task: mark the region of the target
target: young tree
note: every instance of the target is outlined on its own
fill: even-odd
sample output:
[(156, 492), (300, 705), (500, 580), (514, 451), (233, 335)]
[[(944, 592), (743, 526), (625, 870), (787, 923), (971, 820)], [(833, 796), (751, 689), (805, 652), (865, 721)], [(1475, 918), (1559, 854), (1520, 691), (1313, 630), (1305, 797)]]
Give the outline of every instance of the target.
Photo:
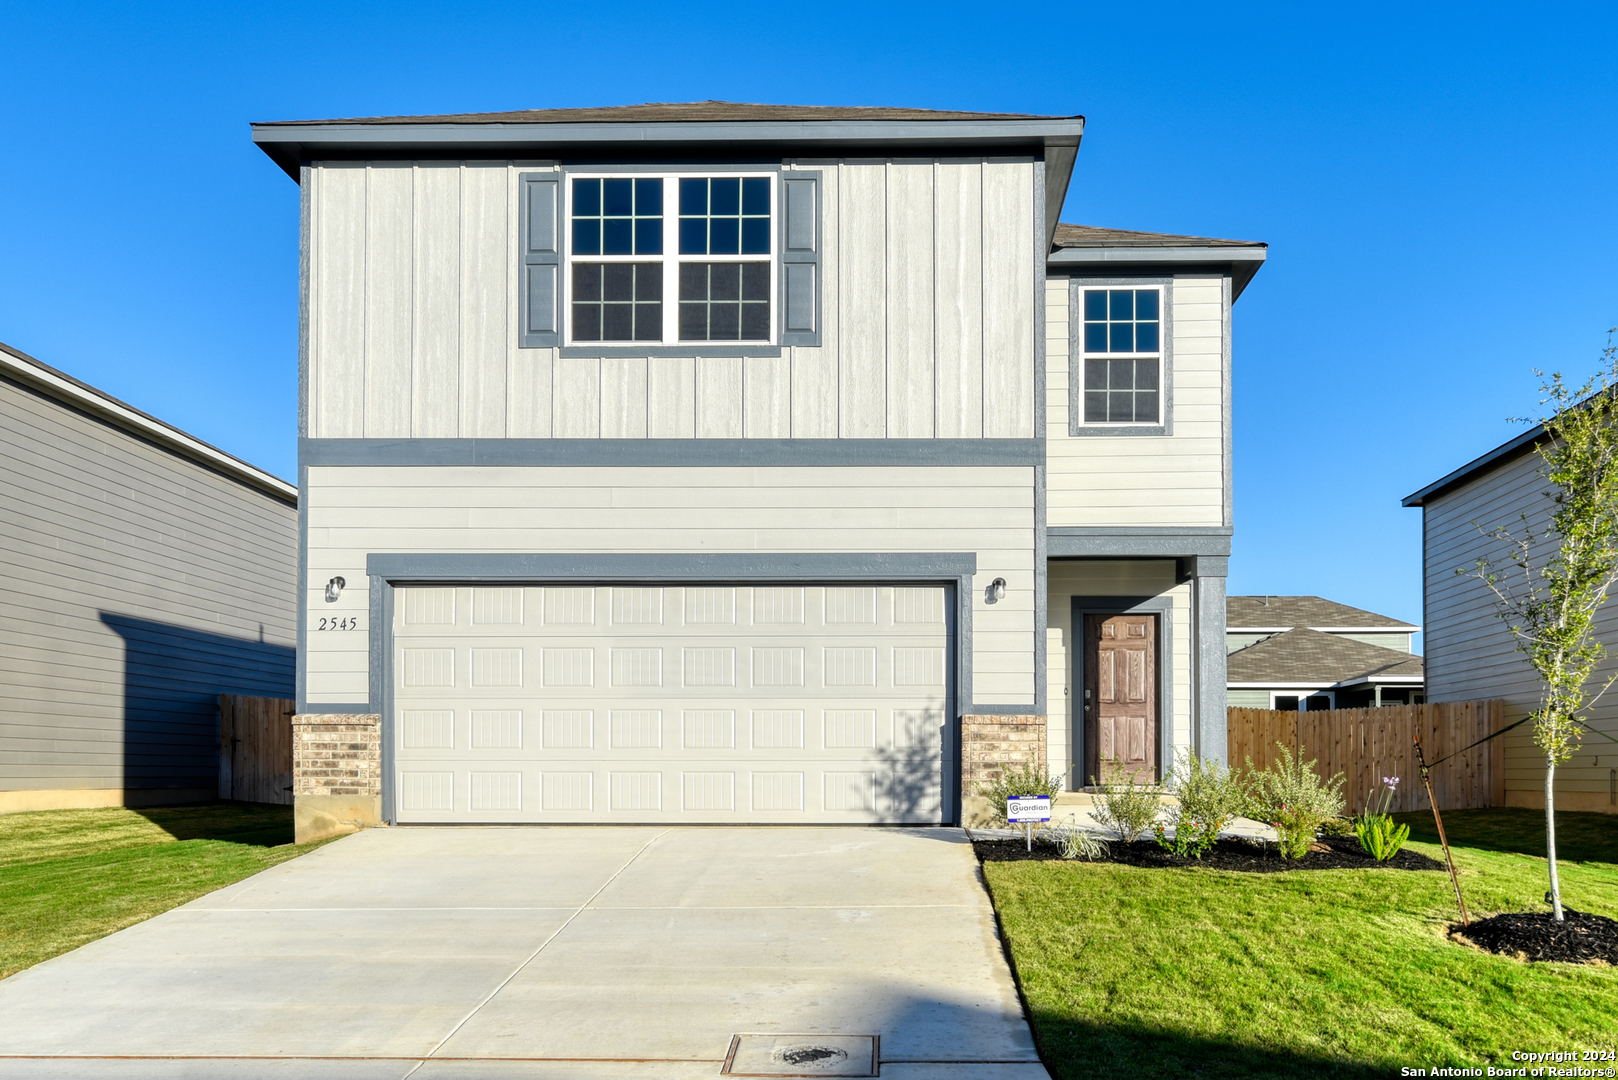
[(1618, 349), (1610, 332), (1599, 373), (1574, 390), (1556, 373), (1541, 379), (1544, 438), (1539, 442), (1540, 474), (1553, 485), (1545, 493), (1551, 504), (1548, 524), (1536, 531), (1524, 513), (1516, 526), (1500, 526), (1489, 534), (1507, 546), (1507, 555), (1456, 571), (1482, 580), (1495, 595), (1496, 611), (1543, 682), (1539, 707), (1530, 715), (1535, 743), (1544, 756), (1546, 831), (1550, 893), (1555, 921), (1563, 921), (1556, 852), (1553, 785), (1557, 766), (1568, 762), (1581, 743), (1579, 719), (1614, 682), (1615, 674), (1593, 689), (1592, 678), (1607, 649), (1594, 633), (1595, 616), (1618, 577)]

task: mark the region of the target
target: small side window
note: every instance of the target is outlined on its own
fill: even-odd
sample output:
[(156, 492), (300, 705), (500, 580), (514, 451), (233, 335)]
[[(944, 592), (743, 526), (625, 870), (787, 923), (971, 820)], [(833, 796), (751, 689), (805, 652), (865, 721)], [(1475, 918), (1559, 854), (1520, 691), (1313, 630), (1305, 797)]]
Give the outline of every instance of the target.
[(1070, 284), (1069, 434), (1077, 437), (1171, 435), (1172, 393), (1173, 386), (1170, 339), (1170, 299), (1173, 282), (1165, 279), (1090, 281), (1080, 278)]
[(1086, 425), (1139, 424), (1156, 425), (1162, 423), (1160, 328), (1160, 290), (1156, 287), (1140, 289), (1115, 288), (1083, 290), (1083, 421)]

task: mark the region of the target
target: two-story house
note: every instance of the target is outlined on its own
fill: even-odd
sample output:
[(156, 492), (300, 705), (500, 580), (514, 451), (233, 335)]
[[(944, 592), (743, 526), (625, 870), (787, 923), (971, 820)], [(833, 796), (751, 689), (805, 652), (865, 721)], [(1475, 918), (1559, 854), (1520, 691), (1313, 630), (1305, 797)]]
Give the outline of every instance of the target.
[(255, 125), (253, 138), (301, 187), (301, 610), (297, 803), (301, 836), (384, 822), (957, 822), (985, 771), (1039, 755), (1077, 786), (1111, 760), (1156, 773), (1179, 747), (1220, 758), (1225, 744), (1225, 578), (1231, 531), (1230, 308), (1266, 255), (1261, 244), (1058, 225), (1084, 119), (895, 109), (701, 104)]

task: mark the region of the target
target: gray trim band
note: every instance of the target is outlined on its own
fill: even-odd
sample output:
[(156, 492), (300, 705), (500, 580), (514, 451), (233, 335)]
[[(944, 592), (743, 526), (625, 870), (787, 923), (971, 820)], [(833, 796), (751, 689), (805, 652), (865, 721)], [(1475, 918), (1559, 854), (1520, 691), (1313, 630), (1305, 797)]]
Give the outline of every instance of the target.
[(1203, 758), (1211, 758), (1228, 764), (1226, 597), (1225, 559), (1210, 560), (1198, 558), (1197, 576), (1192, 580), (1194, 632), (1194, 667), (1192, 733), (1194, 753)]
[(411, 439), (304, 439), (300, 439), (299, 454), (301, 466), (694, 466), (1037, 466), (1045, 463), (1045, 442), (1038, 439)]
[(322, 121), (261, 123), (252, 125), (253, 141), (268, 152), (299, 147), (308, 158), (328, 149), (364, 149), (385, 150), (434, 146), (547, 147), (635, 144), (643, 147), (730, 142), (788, 147), (819, 143), (853, 146), (906, 142), (926, 145), (1005, 144), (1077, 145), (1085, 127), (1083, 117), (1028, 119), (711, 121), (478, 122), (366, 123)]
[(737, 358), (774, 358), (783, 355), (783, 347), (761, 344), (750, 346), (710, 346), (691, 342), (676, 346), (597, 346), (589, 344), (564, 345), (557, 350), (561, 358), (662, 358), (666, 357)]
[(1102, 558), (1229, 557), (1231, 550), (1232, 530), (1228, 527), (1175, 528), (1171, 527), (1052, 527), (1047, 530), (1046, 542), (1049, 558)]
[(299, 492), (297, 522), (297, 541), (298, 549), (295, 656), (295, 710), (299, 712), (307, 711), (308, 615), (308, 496), (309, 488), (308, 467), (300, 462), (298, 469)]
[(932, 581), (968, 578), (977, 571), (976, 553), (819, 553), (785, 554), (742, 552), (705, 554), (504, 553), (500, 554), (370, 554), (367, 558), (367, 574), (393, 584), (490, 581), (524, 581), (675, 582), (760, 580), (783, 581), (816, 581), (842, 579), (878, 579), (892, 581)]
[(1263, 263), (1266, 259), (1267, 249), (1263, 247), (1210, 246), (1204, 247), (1126, 247), (1060, 248), (1049, 254), (1048, 263), (1060, 266), (1129, 263)]

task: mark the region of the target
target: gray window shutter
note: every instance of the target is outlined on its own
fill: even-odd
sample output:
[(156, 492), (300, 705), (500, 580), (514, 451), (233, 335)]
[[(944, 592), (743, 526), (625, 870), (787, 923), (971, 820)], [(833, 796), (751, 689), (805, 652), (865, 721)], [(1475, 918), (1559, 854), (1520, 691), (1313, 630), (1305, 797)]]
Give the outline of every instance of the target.
[(561, 290), (560, 221), (560, 178), (558, 173), (520, 174), (522, 257), (520, 346), (531, 348), (556, 347), (560, 345)]
[(782, 174), (781, 344), (785, 346), (821, 346), (821, 253), (823, 244), (820, 207), (820, 172), (789, 171)]

